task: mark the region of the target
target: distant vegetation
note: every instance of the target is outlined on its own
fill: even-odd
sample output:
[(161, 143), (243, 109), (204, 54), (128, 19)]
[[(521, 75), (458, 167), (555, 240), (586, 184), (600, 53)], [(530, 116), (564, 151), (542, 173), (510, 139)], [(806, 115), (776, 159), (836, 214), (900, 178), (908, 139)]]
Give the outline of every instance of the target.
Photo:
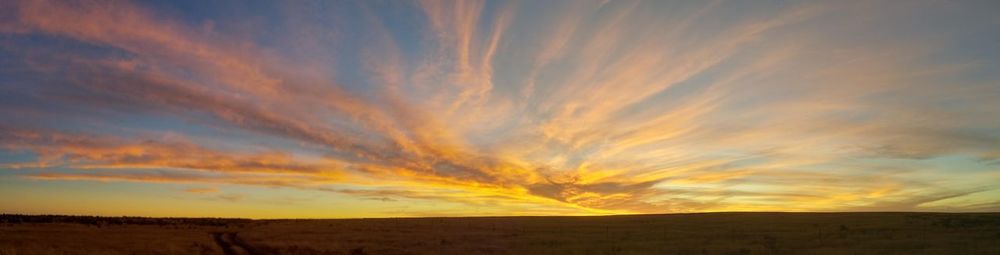
[(237, 219), (56, 216), (0, 215), (0, 255), (15, 254), (376, 254), (1000, 254), (1000, 213), (708, 213), (702, 214), (641, 215), (585, 217), (503, 217), (306, 220), (259, 220)]
[(6, 214), (0, 214), (0, 223), (72, 223), (88, 225), (157, 225), (161, 226), (172, 225), (220, 226), (224, 226), (251, 223), (253, 221), (249, 219), (221, 218), (164, 218), (142, 217), (111, 217), (89, 216), (42, 215), (28, 215)]

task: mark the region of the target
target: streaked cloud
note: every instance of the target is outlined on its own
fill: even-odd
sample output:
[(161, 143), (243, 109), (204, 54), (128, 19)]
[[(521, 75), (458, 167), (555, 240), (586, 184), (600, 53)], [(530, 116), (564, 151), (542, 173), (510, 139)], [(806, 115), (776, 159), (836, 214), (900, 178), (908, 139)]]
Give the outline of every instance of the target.
[(184, 190), (185, 192), (197, 194), (206, 194), (215, 193), (219, 192), (219, 190), (215, 188), (203, 188), (191, 187), (193, 188), (188, 188)]
[[(254, 203), (253, 194), (281, 188), (306, 197), (317, 192), (344, 201), (385, 203), (385, 208), (401, 205), (448, 205), (460, 209), (448, 212), (423, 207), (393, 214), (420, 215), (588, 214), (763, 210), (797, 211), (876, 210), (981, 210), (995, 207), (1000, 149), (1000, 110), (995, 37), (998, 20), (979, 2), (936, 3), (805, 2), (767, 5), (731, 2), (680, 3), (635, 1), (527, 2), (463, 1), (268, 3), (226, 12), (224, 5), (195, 12), (167, 3), (19, 1), (5, 3), (0, 21), (0, 102), (2, 167), (21, 181), (125, 182), (152, 185), (187, 185), (185, 191), (236, 203)], [(219, 185), (238, 186), (252, 191), (216, 193)]]

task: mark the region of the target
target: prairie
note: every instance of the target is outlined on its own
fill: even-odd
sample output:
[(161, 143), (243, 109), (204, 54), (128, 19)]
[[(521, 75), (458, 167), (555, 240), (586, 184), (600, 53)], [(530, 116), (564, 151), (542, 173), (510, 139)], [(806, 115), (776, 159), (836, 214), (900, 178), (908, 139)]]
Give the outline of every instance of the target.
[(880, 213), (717, 213), (605, 216), (417, 218), (281, 220), (52, 216), (0, 215), (0, 255), (17, 254), (1000, 254), (1000, 213)]

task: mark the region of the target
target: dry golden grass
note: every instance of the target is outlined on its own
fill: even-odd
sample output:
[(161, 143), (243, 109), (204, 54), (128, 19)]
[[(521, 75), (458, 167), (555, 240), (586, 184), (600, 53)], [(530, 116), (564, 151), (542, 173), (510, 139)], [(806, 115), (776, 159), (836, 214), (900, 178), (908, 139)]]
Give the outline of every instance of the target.
[(50, 223), (40, 222), (24, 223), (23, 216), (4, 216), (0, 229), (0, 255), (11, 254), (223, 254), (227, 252), (235, 254), (1000, 254), (1000, 214), (872, 213), (710, 213), (696, 214), (577, 217), (411, 218), (326, 220), (173, 220), (149, 223), (157, 219), (132, 218), (119, 224), (99, 222), (100, 218), (87, 221), (60, 219)]

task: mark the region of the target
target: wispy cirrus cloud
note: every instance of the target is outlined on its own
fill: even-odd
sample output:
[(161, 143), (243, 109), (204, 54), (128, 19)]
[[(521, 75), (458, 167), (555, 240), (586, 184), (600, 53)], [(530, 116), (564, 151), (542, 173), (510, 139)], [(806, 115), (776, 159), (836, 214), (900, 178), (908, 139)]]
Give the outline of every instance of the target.
[[(986, 194), (995, 189), (999, 125), (988, 116), (998, 115), (994, 47), (979, 32), (994, 31), (988, 14), (976, 12), (975, 4), (911, 3), (889, 8), (879, 3), (802, 3), (773, 6), (737, 3), (593, 2), (438, 2), (274, 4), (247, 9), (267, 20), (260, 29), (238, 30), (240, 19), (214, 12), (188, 13), (146, 3), (18, 1), (3, 4), (0, 52), (4, 55), (1, 104), (0, 146), (10, 155), (30, 154), (3, 165), (33, 179), (231, 185), (323, 192), (361, 199), (405, 204), (406, 200), (492, 207), (491, 214), (575, 214), (742, 210), (881, 210), (961, 209), (995, 201)], [(918, 16), (938, 21), (929, 29), (916, 22)], [(982, 58), (961, 50), (976, 47)]]
[(188, 188), (184, 190), (185, 192), (197, 194), (204, 194), (215, 193), (219, 192), (219, 190), (215, 188), (198, 188), (194, 187), (192, 188)]

